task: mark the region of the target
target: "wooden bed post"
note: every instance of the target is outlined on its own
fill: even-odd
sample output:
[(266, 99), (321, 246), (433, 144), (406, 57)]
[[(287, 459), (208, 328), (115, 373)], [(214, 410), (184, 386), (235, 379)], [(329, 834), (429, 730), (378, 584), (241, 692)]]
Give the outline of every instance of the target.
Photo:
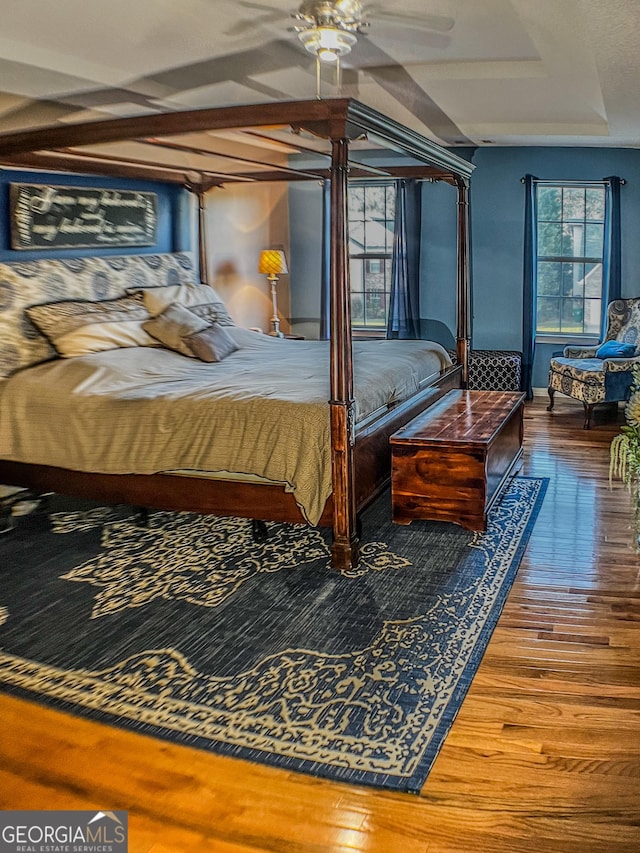
[(457, 209), (457, 240), (458, 244), (457, 259), (457, 362), (462, 365), (462, 388), (468, 387), (468, 363), (470, 347), (471, 330), (471, 301), (469, 267), (469, 183), (467, 179), (457, 177), (456, 182), (458, 192)]
[(206, 233), (206, 193), (214, 186), (218, 185), (218, 181), (206, 181), (201, 178), (199, 182), (186, 181), (185, 188), (190, 192), (197, 197), (198, 205), (198, 247), (199, 269), (200, 281), (204, 284), (209, 284), (208, 254), (207, 250)]
[(203, 284), (209, 284), (208, 257), (206, 239), (206, 193), (201, 184), (197, 192), (198, 204), (198, 240), (200, 279)]
[(331, 182), (330, 262), (330, 319), (331, 325), (330, 358), (331, 389), (330, 410), (332, 457), (333, 521), (332, 567), (346, 569), (356, 566), (359, 560), (359, 543), (357, 528), (354, 464), (355, 424), (355, 404), (353, 396), (353, 376), (347, 219), (348, 155), (348, 139), (332, 139)]

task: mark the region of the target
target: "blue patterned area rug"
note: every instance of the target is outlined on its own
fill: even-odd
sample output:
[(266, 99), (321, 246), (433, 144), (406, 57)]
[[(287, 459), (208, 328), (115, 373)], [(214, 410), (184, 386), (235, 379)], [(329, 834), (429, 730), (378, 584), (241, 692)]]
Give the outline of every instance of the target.
[(546, 480), (515, 477), (491, 515), (487, 532), (479, 536), (443, 522), (416, 522), (406, 527), (391, 524), (388, 495), (381, 498), (364, 514), (362, 560), (358, 569), (344, 574), (330, 568), (326, 534), (301, 525), (269, 524), (265, 541), (255, 541), (250, 521), (154, 511), (144, 527), (129, 507), (101, 507), (50, 497), (49, 513), (39, 512), (16, 519), (16, 529), (0, 538), (0, 689), (74, 713), (200, 748), (343, 781), (411, 792), (419, 791), (455, 717), (487, 645), (515, 575), (545, 492)]

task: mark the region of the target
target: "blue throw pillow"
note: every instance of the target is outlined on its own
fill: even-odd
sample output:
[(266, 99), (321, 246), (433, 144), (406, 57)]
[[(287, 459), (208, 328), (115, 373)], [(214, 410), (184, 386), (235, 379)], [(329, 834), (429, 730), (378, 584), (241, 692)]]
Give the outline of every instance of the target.
[(632, 343), (626, 343), (614, 340), (609, 340), (600, 346), (596, 353), (596, 357), (600, 359), (611, 358), (630, 358), (636, 355), (636, 346)]

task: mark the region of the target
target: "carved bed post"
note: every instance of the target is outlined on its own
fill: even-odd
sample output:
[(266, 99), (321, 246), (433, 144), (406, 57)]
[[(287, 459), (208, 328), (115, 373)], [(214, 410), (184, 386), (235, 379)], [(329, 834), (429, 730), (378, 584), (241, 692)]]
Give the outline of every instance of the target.
[(330, 262), (330, 326), (331, 330), (330, 353), (331, 392), (330, 411), (332, 456), (333, 522), (332, 564), (336, 568), (350, 568), (357, 565), (359, 559), (354, 468), (355, 418), (355, 405), (353, 397), (353, 377), (347, 219), (348, 139), (332, 139), (331, 183)]
[(468, 362), (471, 334), (471, 299), (469, 269), (469, 181), (463, 178), (457, 178), (456, 182), (458, 194), (457, 207), (457, 241), (458, 245), (457, 256), (457, 360), (462, 366), (462, 382), (465, 389), (468, 385)]

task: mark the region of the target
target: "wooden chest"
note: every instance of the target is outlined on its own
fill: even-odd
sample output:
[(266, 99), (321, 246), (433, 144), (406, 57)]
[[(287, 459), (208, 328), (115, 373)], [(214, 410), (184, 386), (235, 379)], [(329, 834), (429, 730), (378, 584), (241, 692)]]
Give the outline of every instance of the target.
[(522, 454), (524, 394), (517, 392), (455, 390), (448, 393), (442, 399), (391, 436), (392, 466), (392, 517), (395, 522), (406, 525), (415, 519), (455, 522), (471, 530), (486, 530), (488, 511), (504, 485), (517, 468)]

